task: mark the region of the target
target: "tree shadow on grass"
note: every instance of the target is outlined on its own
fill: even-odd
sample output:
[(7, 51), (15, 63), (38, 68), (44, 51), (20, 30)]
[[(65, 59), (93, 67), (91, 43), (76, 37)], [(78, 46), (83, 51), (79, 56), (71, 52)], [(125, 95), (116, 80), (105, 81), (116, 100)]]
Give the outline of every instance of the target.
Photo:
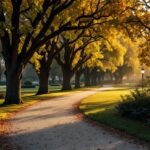
[(98, 102), (100, 103), (95, 102), (85, 103), (82, 105), (81, 106), (82, 111), (86, 113), (89, 118), (95, 121), (103, 124), (113, 128), (125, 132), (123, 133), (128, 133), (129, 135), (133, 135), (133, 136), (146, 141), (150, 141), (150, 128), (148, 125), (141, 122), (137, 121), (127, 118), (121, 116), (118, 112), (116, 106), (116, 102), (111, 102), (105, 101), (107, 102)]
[(117, 102), (110, 102), (106, 101), (108, 102), (94, 102), (86, 103), (79, 105), (82, 107), (83, 106), (84, 107), (85, 105), (84, 111), (92, 111), (96, 109), (110, 109), (108, 108), (112, 107), (110, 108), (115, 107), (116, 103)]

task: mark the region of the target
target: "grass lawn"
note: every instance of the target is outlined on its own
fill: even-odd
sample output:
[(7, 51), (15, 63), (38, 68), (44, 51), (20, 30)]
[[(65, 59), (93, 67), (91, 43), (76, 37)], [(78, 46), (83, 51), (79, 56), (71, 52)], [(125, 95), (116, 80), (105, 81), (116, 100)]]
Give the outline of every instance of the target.
[(84, 99), (84, 100), (81, 101), (80, 108), (83, 113), (88, 116), (93, 120), (116, 129), (119, 129), (120, 131), (124, 131), (129, 134), (134, 136), (140, 139), (147, 140), (145, 141), (150, 141), (150, 127), (143, 124), (139, 122), (124, 118), (118, 115), (117, 111), (116, 106), (121, 100), (120, 94), (121, 95), (125, 95), (130, 93), (130, 90), (126, 88), (114, 88), (114, 89), (106, 91), (101, 92)]
[[(37, 92), (37, 88), (33, 89), (22, 89), (22, 94), (23, 102), (25, 103), (18, 105), (12, 105), (6, 106), (2, 105), (4, 100), (2, 99), (0, 99), (0, 120), (4, 120), (8, 118), (9, 116), (10, 115), (20, 110), (21, 109), (34, 104), (38, 102), (43, 100), (47, 100), (55, 97), (64, 96), (68, 94), (73, 94), (73, 93), (82, 91), (86, 90), (90, 90), (96, 88), (96, 87), (89, 88), (85, 88), (75, 89), (71, 91), (66, 91), (64, 92), (60, 91), (61, 87), (59, 86), (52, 86), (50, 89), (51, 92), (49, 94), (41, 95), (36, 96), (35, 93)], [(2, 93), (3, 92), (4, 94), (5, 89), (4, 87), (0, 87)]]

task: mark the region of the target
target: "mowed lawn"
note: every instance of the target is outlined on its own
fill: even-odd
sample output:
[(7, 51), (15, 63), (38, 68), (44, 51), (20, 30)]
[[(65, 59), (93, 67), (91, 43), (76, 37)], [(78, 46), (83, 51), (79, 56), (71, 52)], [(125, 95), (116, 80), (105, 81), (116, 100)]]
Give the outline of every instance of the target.
[(121, 117), (118, 113), (117, 109), (116, 108), (117, 104), (121, 101), (121, 95), (124, 95), (129, 94), (132, 89), (122, 88), (114, 88), (114, 89), (106, 91), (100, 92), (85, 99), (81, 101), (80, 106), (81, 111), (91, 119), (100, 123), (121, 131), (123, 131), (140, 139), (142, 139), (149, 142), (150, 140), (150, 126), (146, 125), (136, 121)]
[[(4, 99), (0, 99), (0, 120), (4, 120), (9, 118), (9, 116), (16, 112), (20, 111), (22, 109), (41, 101), (46, 100), (51, 100), (51, 98), (53, 98), (63, 96), (70, 94), (72, 94), (74, 93), (83, 91), (96, 89), (98, 87), (85, 88), (75, 89), (71, 91), (61, 91), (61, 86), (53, 86), (49, 88), (50, 92), (49, 94), (40, 95), (36, 95), (36, 93), (38, 89), (39, 88), (29, 89), (22, 89), (22, 94), (23, 104), (15, 105), (3, 105)], [(3, 93), (5, 93), (5, 87), (0, 86), (2, 87), (0, 87), (0, 92)]]

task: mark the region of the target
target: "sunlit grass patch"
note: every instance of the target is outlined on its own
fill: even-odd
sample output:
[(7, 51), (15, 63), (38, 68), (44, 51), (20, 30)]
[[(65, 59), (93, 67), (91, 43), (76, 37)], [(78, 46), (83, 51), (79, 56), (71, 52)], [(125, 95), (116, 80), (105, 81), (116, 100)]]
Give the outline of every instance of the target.
[(101, 123), (122, 131), (124, 131), (141, 139), (143, 139), (147, 141), (150, 141), (150, 128), (149, 126), (145, 126), (143, 123), (137, 122), (134, 121), (129, 119), (123, 118), (119, 115), (117, 110), (116, 108), (117, 104), (121, 101), (121, 96), (119, 95), (125, 95), (130, 93), (130, 90), (126, 88), (127, 89), (120, 88), (122, 89), (115, 88), (114, 89), (106, 91), (101, 92), (84, 99), (85, 100), (81, 101), (80, 108), (83, 112), (84, 114), (88, 116), (95, 121), (97, 121)]
[(86, 110), (85, 114), (91, 114), (96, 112), (100, 112), (104, 111), (108, 109), (114, 108), (114, 107), (120, 100), (120, 95), (122, 95), (129, 94), (129, 90), (127, 90), (120, 88), (122, 89), (118, 89), (108, 90), (106, 93), (106, 91), (98, 93), (87, 98), (82, 101), (80, 107), (82, 110)]

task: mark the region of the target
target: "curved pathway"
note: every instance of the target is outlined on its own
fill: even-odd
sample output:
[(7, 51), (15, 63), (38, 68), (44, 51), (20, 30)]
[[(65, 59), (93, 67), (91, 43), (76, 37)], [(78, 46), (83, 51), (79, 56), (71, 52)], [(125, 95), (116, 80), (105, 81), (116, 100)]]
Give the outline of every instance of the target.
[(95, 127), (77, 118), (76, 114), (73, 111), (73, 104), (77, 103), (80, 100), (88, 96), (96, 93), (106, 89), (107, 88), (104, 88), (91, 91), (84, 91), (69, 95), (59, 98), (55, 98), (50, 100), (41, 102), (19, 113), (13, 118), (11, 120), (12, 128), (12, 132), (10, 135), (12, 142), (16, 144), (18, 148), (16, 149), (27, 150), (149, 150), (141, 146), (133, 144), (128, 140), (108, 132), (104, 130), (99, 127)]

